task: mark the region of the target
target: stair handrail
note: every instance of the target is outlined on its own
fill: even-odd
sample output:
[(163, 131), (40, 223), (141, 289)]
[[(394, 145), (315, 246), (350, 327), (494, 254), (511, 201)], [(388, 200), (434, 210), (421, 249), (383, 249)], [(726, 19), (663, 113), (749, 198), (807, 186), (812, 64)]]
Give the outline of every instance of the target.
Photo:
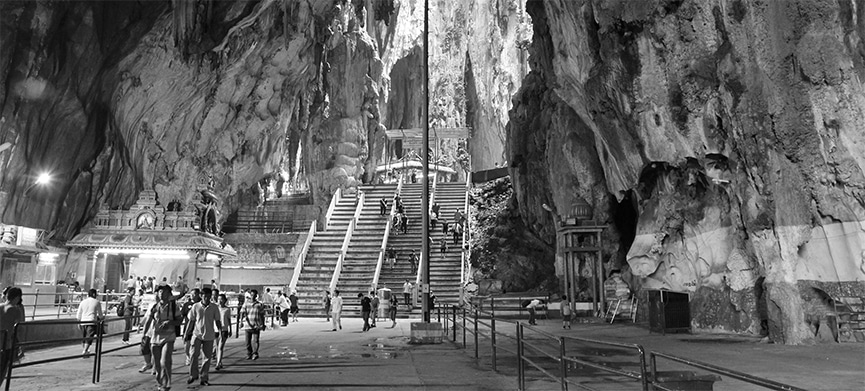
[[(373, 290), (377, 289), (384, 258), (388, 243), (389, 235), (392, 229), (392, 224), (396, 211), (396, 203), (391, 201), (391, 207), (384, 232), (381, 246), (373, 279), (371, 286)], [(402, 176), (399, 176), (395, 194), (400, 194), (402, 187)]]
[(298, 257), (289, 287), (289, 291), (295, 290), (299, 279), (300, 274), (311, 244), (313, 238), (316, 232), (316, 222), (317, 221), (313, 220), (310, 225), (307, 237), (303, 245), (301, 252)]
[(328, 209), (325, 216), (325, 222), (324, 226), (326, 229), (329, 225), (334, 211), (337, 204), (342, 198), (342, 189), (341, 187), (337, 189), (332, 198)]
[(471, 172), (468, 172), (466, 178), (466, 188), (464, 202), (464, 207), (466, 223), (462, 229), (461, 258), (462, 256), (461, 271), (461, 286), (465, 286), (469, 281), (471, 274), (470, 254), (471, 254), (470, 226), (469, 209), (469, 195), (471, 187)]
[(354, 214), (350, 221), (341, 247), (336, 266), (335, 267), (330, 286), (331, 291), (335, 290), (341, 273), (341, 269), (352, 237), (362, 210), (365, 199), (365, 193), (359, 189), (356, 194), (357, 204)]

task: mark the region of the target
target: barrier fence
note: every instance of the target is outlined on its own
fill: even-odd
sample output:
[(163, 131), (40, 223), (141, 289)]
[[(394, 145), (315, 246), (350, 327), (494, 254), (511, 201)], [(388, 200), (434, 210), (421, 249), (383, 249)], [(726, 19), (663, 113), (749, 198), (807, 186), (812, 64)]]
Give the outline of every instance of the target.
[[(570, 386), (587, 390), (594, 390), (588, 382), (580, 381), (588, 371), (597, 371), (604, 374), (604, 382), (616, 381), (619, 386), (630, 384), (641, 390), (680, 390), (681, 385), (671, 386), (659, 377), (656, 361), (658, 357), (694, 368), (735, 379), (771, 390), (788, 391), (805, 391), (800, 388), (698, 361), (654, 351), (648, 352), (650, 360), (646, 361), (647, 351), (640, 345), (566, 336), (558, 336), (515, 320), (497, 319), (491, 312), (455, 305), (445, 309), (444, 332), (457, 345), (458, 333), (462, 334), (462, 348), (468, 348), (468, 334), (472, 335), (475, 359), (480, 359), (481, 338), (489, 342), (491, 366), (494, 371), (498, 371), (499, 365), (504, 363), (516, 366), (518, 390), (526, 390), (527, 370), (534, 369), (544, 377), (560, 384), (562, 390), (568, 390)], [(602, 349), (615, 349), (623, 353), (618, 361), (609, 354), (595, 352)], [(501, 356), (500, 352), (511, 354), (511, 360)], [(437, 307), (440, 323), (442, 307)]]

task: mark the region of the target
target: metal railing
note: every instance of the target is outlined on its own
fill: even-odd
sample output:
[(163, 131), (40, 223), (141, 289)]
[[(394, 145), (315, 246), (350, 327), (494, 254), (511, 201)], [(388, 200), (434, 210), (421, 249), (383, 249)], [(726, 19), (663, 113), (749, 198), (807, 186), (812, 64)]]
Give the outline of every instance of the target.
[[(377, 262), (376, 268), (371, 285), (371, 290), (377, 290), (380, 275), (383, 265), (384, 257), (387, 250), (388, 241), (390, 233), (393, 228), (393, 220), (396, 213), (396, 202), (392, 202), (390, 210), (383, 235), (382, 242)], [(394, 195), (398, 195), (401, 193), (402, 185), (402, 175), (400, 175), (398, 179), (398, 184)]]
[(348, 250), (349, 245), (361, 213), (365, 199), (365, 195), (362, 191), (358, 191), (357, 196), (357, 204), (353, 216), (349, 222), (346, 232), (334, 270), (334, 273), (331, 280), (330, 288), (331, 292), (336, 289), (341, 272), (342, 266)]
[(331, 200), (331, 201), (325, 216), (325, 223), (324, 225), (325, 229), (329, 226), (333, 213), (337, 204), (342, 198), (342, 188), (338, 188)]
[[(82, 300), (88, 298), (88, 292), (64, 292), (42, 293), (37, 289), (32, 293), (24, 293), (21, 297), (33, 297), (33, 304), (22, 304), (25, 310), (25, 319), (29, 318), (32, 322), (38, 319), (60, 319), (65, 316), (70, 317), (75, 317), (78, 305)], [(123, 299), (126, 293), (99, 292), (97, 297), (105, 305), (106, 313), (112, 313), (111, 309), (115, 308)], [(47, 302), (40, 303), (40, 298), (44, 300), (47, 296), (52, 298)]]
[[(726, 376), (771, 390), (788, 391), (805, 391), (804, 389), (773, 381), (730, 369), (724, 368), (694, 360), (654, 351), (649, 352), (652, 379), (657, 379), (657, 369), (656, 358), (659, 357), (692, 367), (704, 370), (721, 375)], [(674, 391), (674, 389), (668, 388), (653, 382), (653, 386), (657, 389), (663, 390)]]
[[(466, 178), (466, 185), (464, 203), (464, 208), (466, 219), (465, 226), (461, 227), (462, 231), (461, 256), (461, 288), (463, 288), (471, 281), (472, 270), (470, 261), (471, 247), (469, 223), (469, 195), (471, 187), (471, 173), (469, 172)], [(459, 224), (458, 220), (455, 224)]]
[[(103, 355), (125, 349), (140, 346), (140, 342), (130, 344), (106, 350), (102, 349), (104, 338), (117, 336), (127, 333), (126, 330), (108, 334), (104, 332), (107, 324), (118, 322), (126, 322), (127, 318), (115, 318), (113, 319), (81, 322), (77, 321), (39, 321), (16, 323), (13, 328), (10, 350), (14, 353), (17, 349), (32, 346), (52, 345), (67, 342), (83, 342), (87, 337), (63, 338), (18, 342), (18, 336), (20, 328), (37, 328), (41, 326), (49, 326), (53, 327), (67, 325), (74, 326), (78, 328), (82, 326), (94, 326), (96, 333), (91, 344), (94, 348), (93, 356), (94, 360), (91, 381), (94, 385), (100, 381), (101, 373), (101, 364)], [(82, 354), (75, 354), (27, 361), (23, 363), (9, 363), (7, 370), (3, 375), (5, 379), (5, 390), (10, 391), (13, 369), (82, 358)], [(137, 333), (137, 329), (129, 329), (130, 334)], [(140, 320), (142, 316), (136, 318)]]
[[(568, 390), (570, 386), (590, 390), (594, 389), (584, 382), (579, 382), (572, 372), (581, 368), (587, 368), (638, 383), (640, 390), (661, 390), (674, 391), (682, 388), (671, 388), (658, 379), (656, 357), (662, 358), (773, 390), (786, 391), (803, 391), (803, 389), (763, 378), (689, 359), (653, 351), (649, 353), (650, 361), (646, 360), (647, 351), (640, 345), (568, 336), (558, 336), (518, 321), (495, 318), (495, 302), (493, 301), (489, 312), (466, 306), (452, 306), (445, 317), (445, 332), (451, 331), (451, 341), (457, 344), (458, 332), (462, 333), (462, 348), (468, 348), (468, 334), (472, 335), (475, 359), (480, 358), (480, 339), (490, 340), (491, 367), (496, 372), (501, 359), (500, 350), (513, 355), (516, 362), (518, 390), (526, 390), (527, 369), (533, 368), (545, 377), (560, 384), (562, 390)], [(606, 364), (608, 357), (602, 362), (589, 359), (595, 356), (591, 346), (599, 346), (618, 349), (628, 353), (624, 361), (616, 361), (616, 366)], [(504, 331), (498, 326), (504, 322), (513, 333)], [(603, 381), (610, 381), (606, 376)]]
[(297, 260), (292, 278), (289, 284), (289, 290), (295, 290), (299, 279), (300, 274), (302, 271), (303, 265), (308, 254), (310, 246), (316, 232), (316, 221), (313, 220), (310, 225), (307, 236)]

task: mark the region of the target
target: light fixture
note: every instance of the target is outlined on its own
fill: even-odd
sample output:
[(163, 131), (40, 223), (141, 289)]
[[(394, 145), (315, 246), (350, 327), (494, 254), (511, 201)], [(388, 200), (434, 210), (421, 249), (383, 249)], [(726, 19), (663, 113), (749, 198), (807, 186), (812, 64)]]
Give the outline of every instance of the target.
[(48, 184), (51, 180), (51, 176), (48, 172), (44, 172), (40, 174), (39, 175), (35, 183), (36, 184)]

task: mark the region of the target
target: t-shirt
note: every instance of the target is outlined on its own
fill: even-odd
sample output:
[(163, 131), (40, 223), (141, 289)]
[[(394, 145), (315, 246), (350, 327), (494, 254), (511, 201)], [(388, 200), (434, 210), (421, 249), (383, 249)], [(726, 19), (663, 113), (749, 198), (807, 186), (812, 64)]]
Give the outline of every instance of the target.
[(12, 342), (12, 332), (15, 324), (17, 323), (24, 322), (24, 313), (18, 305), (4, 304), (0, 306), (0, 330), (5, 331), (6, 340), (4, 346), (9, 347)]
[(561, 313), (563, 316), (571, 314), (571, 310), (570, 303), (566, 301), (562, 301), (560, 304), (560, 309)]
[(376, 309), (379, 307), (380, 301), (378, 297), (377, 296), (373, 296), (373, 297), (371, 300), (371, 307), (372, 309)]
[(264, 314), (261, 303), (257, 301), (251, 301), (244, 304), (244, 305), (241, 311), (241, 320), (244, 330), (260, 330), (264, 324)]
[[(191, 334), (195, 337), (205, 341), (210, 341), (215, 339), (216, 325), (217, 320), (221, 323), (220, 316), (220, 312), (216, 304), (210, 303), (205, 306), (202, 301), (193, 305), (189, 313), (189, 327), (192, 327)], [(220, 323), (219, 329), (222, 328)]]
[(526, 308), (533, 309), (539, 306), (540, 306), (540, 301), (537, 299), (533, 299), (526, 307)]
[(227, 306), (223, 307), (219, 307), (220, 316), (222, 327), (221, 331), (231, 331), (232, 321), (231, 323), (232, 313), (231, 308)]
[(367, 312), (371, 311), (371, 301), (369, 297), (365, 296), (361, 298), (361, 307), (363, 312)]
[(291, 294), (288, 298), (290, 302), (290, 306), (293, 308), (297, 308), (298, 306), (298, 297), (293, 294)]
[(403, 291), (405, 293), (411, 293), (412, 289), (412, 285), (410, 282), (406, 282), (403, 287), (404, 288)]
[(103, 318), (103, 314), (101, 306), (101, 302), (95, 298), (89, 297), (83, 300), (79, 305), (77, 313), (77, 319), (82, 322), (94, 321)]
[(175, 301), (172, 300), (167, 303), (157, 302), (151, 310), (153, 333), (151, 344), (156, 345), (161, 345), (166, 342), (174, 342), (176, 339), (175, 326), (171, 325), (160, 329), (158, 328), (161, 322), (166, 321), (173, 321), (177, 322), (183, 320), (178, 307)]
[(336, 296), (331, 299), (332, 311), (331, 309), (332, 313), (341, 313), (343, 302), (343, 300), (341, 296)]

